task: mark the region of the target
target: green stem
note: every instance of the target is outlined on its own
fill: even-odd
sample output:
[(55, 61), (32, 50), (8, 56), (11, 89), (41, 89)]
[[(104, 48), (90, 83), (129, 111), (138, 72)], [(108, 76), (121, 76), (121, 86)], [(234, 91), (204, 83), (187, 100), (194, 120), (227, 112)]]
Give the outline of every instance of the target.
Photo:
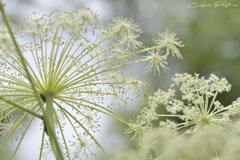
[(43, 116), (35, 112), (34, 111), (24, 107), (12, 101), (6, 99), (1, 96), (0, 95), (0, 100), (2, 100), (7, 103), (12, 105), (26, 112), (27, 112), (32, 115), (41, 119)]
[[(28, 79), (29, 80), (36, 97), (37, 98), (39, 103), (42, 104), (40, 102), (40, 97), (35, 87), (35, 85), (30, 73), (28, 69), (26, 64), (26, 60), (22, 53), (14, 36), (12, 30), (5, 13), (4, 8), (3, 10), (4, 5), (0, 0), (0, 9), (2, 13), (2, 17), (5, 24), (8, 29), (10, 35), (12, 40), (13, 40), (14, 45), (19, 56), (22, 64), (27, 75)], [(43, 110), (43, 106), (41, 105), (41, 109)]]
[(43, 147), (45, 135), (44, 127), (43, 126), (42, 139), (40, 150), (40, 154), (39, 159), (40, 160), (42, 159)]
[(54, 127), (54, 121), (53, 116), (54, 112), (53, 103), (53, 95), (49, 94), (45, 95), (46, 104), (46, 108), (44, 112), (44, 117), (43, 119), (46, 126), (47, 131), (46, 131), (49, 136), (52, 148), (54, 153), (57, 160), (63, 160), (63, 157), (62, 152), (58, 143), (55, 132)]

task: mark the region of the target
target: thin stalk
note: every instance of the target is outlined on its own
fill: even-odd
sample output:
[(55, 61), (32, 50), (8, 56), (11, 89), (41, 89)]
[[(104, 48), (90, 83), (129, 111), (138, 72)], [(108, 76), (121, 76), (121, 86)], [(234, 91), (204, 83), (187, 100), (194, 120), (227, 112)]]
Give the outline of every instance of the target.
[(41, 160), (42, 159), (43, 147), (45, 135), (44, 126), (43, 126), (42, 139), (41, 145), (40, 152), (39, 160)]
[[(21, 143), (27, 132), (35, 117), (33, 117), (29, 123), (21, 138), (19, 143), (18, 144), (18, 145), (13, 155), (12, 160), (13, 160), (16, 154)], [(38, 112), (40, 109), (39, 107)]]
[(0, 100), (2, 100), (7, 103), (12, 105), (28, 113), (36, 117), (41, 119), (43, 116), (35, 112), (34, 111), (20, 105), (12, 101), (6, 99), (0, 96)]
[(70, 160), (69, 150), (64, 136), (63, 129), (60, 122), (56, 112), (54, 109), (54, 114), (56, 119), (61, 133), (65, 147), (67, 154), (68, 159)]
[(110, 157), (107, 153), (99, 143), (92, 135), (78, 120), (70, 113), (65, 109), (61, 106), (59, 104), (59, 108), (68, 114), (71, 118), (75, 120), (75, 122), (79, 124), (82, 128), (83, 129), (84, 129), (86, 133), (90, 136), (101, 149), (105, 154), (108, 158), (110, 160), (112, 159)]
[[(2, 13), (2, 17), (5, 24), (6, 24), (6, 28), (7, 27), (12, 40), (13, 40), (14, 45), (16, 48), (16, 50), (21, 60), (21, 62), (27, 75), (28, 79), (29, 80), (36, 97), (37, 98), (39, 103), (42, 104), (39, 102), (41, 102), (40, 100), (40, 96), (37, 91), (34, 85), (34, 83), (30, 73), (28, 69), (26, 64), (26, 60), (22, 53), (14, 36), (11, 28), (7, 18), (5, 14), (5, 12), (3, 8), (4, 6), (4, 4), (0, 2), (0, 9)], [(43, 106), (41, 104), (41, 109), (43, 110)]]

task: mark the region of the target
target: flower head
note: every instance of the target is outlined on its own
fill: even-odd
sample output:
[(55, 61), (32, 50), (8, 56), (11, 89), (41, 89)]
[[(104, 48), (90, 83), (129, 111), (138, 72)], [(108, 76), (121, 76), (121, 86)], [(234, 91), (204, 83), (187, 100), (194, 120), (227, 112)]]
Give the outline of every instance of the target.
[(157, 34), (159, 35), (159, 39), (155, 40), (155, 43), (160, 46), (165, 46), (167, 49), (167, 55), (170, 54), (170, 50), (173, 56), (175, 56), (176, 54), (177, 57), (182, 59), (182, 56), (179, 50), (176, 46), (180, 47), (184, 47), (184, 44), (183, 46), (182, 41), (177, 41), (180, 39), (178, 38), (174, 38), (176, 37), (176, 33), (169, 31), (171, 30), (166, 29), (165, 32)]
[[(226, 92), (230, 91), (231, 86), (228, 81), (224, 78), (219, 78), (215, 75), (211, 74), (208, 79), (203, 78), (205, 77), (199, 78), (199, 74), (192, 75), (186, 73), (182, 74), (176, 74), (171, 80), (175, 83), (171, 86), (171, 90), (167, 92), (160, 90), (151, 98), (149, 104), (153, 104), (162, 105), (166, 106), (166, 110), (171, 114), (161, 115), (157, 116), (170, 117), (178, 117), (184, 122), (176, 124), (175, 128), (178, 129), (184, 128), (188, 128), (187, 132), (191, 133), (203, 129), (209, 129), (217, 126), (226, 128), (231, 125), (231, 121), (229, 116), (240, 112), (235, 108), (239, 108), (239, 103), (235, 102), (231, 105), (224, 107), (220, 102), (216, 100), (218, 93)], [(179, 101), (172, 92), (174, 86), (180, 86), (181, 98)]]
[(142, 33), (142, 31), (136, 23), (132, 23), (135, 22), (131, 19), (129, 19), (121, 17), (115, 17), (117, 18), (113, 18), (113, 28), (117, 30), (121, 29), (121, 35), (127, 35), (132, 33), (136, 33), (138, 34)]
[(8, 135), (13, 132), (14, 130), (15, 132), (15, 134), (13, 135), (11, 134), (11, 138), (13, 138), (13, 137), (17, 140), (18, 140), (17, 136), (19, 136), (16, 134), (20, 134), (21, 129), (24, 128), (24, 124), (18, 125), (19, 122), (17, 122), (17, 118), (12, 116), (13, 115), (9, 116), (2, 120), (2, 122), (0, 124), (0, 132), (1, 130), (0, 134), (1, 138), (2, 138)]
[[(223, 106), (217, 99), (217, 94), (224, 92), (229, 92), (231, 88), (231, 84), (224, 78), (220, 78), (213, 74), (211, 74), (208, 78), (202, 77), (200, 78), (198, 74), (193, 75), (185, 73), (183, 74), (176, 74), (172, 79), (173, 83), (168, 91), (164, 91), (160, 89), (151, 96), (149, 96), (148, 106), (144, 105), (141, 110), (140, 114), (135, 118), (129, 121), (129, 128), (126, 133), (135, 133), (133, 137), (140, 144), (138, 149), (133, 152), (138, 155), (141, 154), (141, 157), (151, 157), (151, 159), (184, 159), (188, 160), (197, 159), (200, 157), (203, 159), (238, 159), (239, 155), (239, 149), (237, 149), (239, 144), (239, 121), (239, 117), (234, 120), (233, 117), (240, 114), (240, 97), (227, 106)], [(158, 114), (157, 111), (164, 106), (169, 113), (165, 114)], [(155, 121), (160, 117), (167, 117), (164, 121), (160, 120), (158, 126), (154, 125)], [(175, 87), (179, 88), (180, 94), (180, 98), (176, 98), (176, 92)], [(133, 154), (129, 151), (124, 154), (125, 159)], [(173, 118), (178, 118), (183, 122), (176, 122), (170, 119)]]
[(163, 52), (151, 50), (152, 51), (148, 51), (148, 55), (143, 57), (150, 60), (150, 63), (147, 67), (150, 71), (153, 67), (154, 69), (154, 75), (156, 70), (159, 74), (160, 77), (160, 67), (164, 69), (165, 70), (169, 69), (166, 67), (167, 63), (166, 61), (167, 57), (166, 55), (161, 55), (162, 52), (163, 54)]
[(92, 141), (93, 140), (89, 137), (88, 137), (86, 133), (83, 133), (83, 135), (79, 134), (79, 135), (72, 137), (76, 140), (70, 143), (72, 143), (71, 146), (73, 147), (73, 151), (72, 151), (74, 155), (75, 158), (80, 159), (82, 158), (80, 157), (87, 157), (84, 159), (88, 158), (89, 154), (92, 155), (94, 155), (91, 150), (90, 147), (97, 145)]
[(80, 122), (83, 124), (87, 124), (88, 128), (93, 130), (94, 129), (100, 127), (100, 125), (98, 124), (100, 117), (97, 116), (97, 112), (96, 112), (92, 109), (86, 108), (84, 109), (83, 110), (81, 114), (82, 114), (82, 119), (81, 117)]
[[(135, 117), (134, 119), (129, 121), (129, 128), (126, 133), (130, 133), (135, 132), (134, 138), (140, 143), (139, 140), (146, 131), (154, 128), (153, 121), (157, 121), (159, 117), (163, 117), (168, 118), (164, 121), (160, 120), (158, 128), (164, 131), (170, 131), (174, 133), (178, 133), (178, 131), (182, 130), (186, 133), (195, 133), (201, 131), (209, 130), (213, 130), (217, 127), (221, 129), (228, 129), (234, 125), (231, 119), (233, 117), (240, 114), (240, 97), (230, 105), (224, 106), (216, 99), (218, 94), (224, 92), (230, 92), (231, 84), (224, 78), (218, 78), (216, 75), (212, 74), (207, 78), (199, 78), (199, 74), (192, 75), (185, 73), (183, 74), (176, 74), (172, 79), (173, 83), (168, 91), (164, 91), (160, 89), (148, 98), (148, 106), (146, 105), (142, 108), (140, 114)], [(160, 106), (164, 106), (169, 114), (158, 114), (157, 110)], [(180, 87), (181, 99), (176, 98), (174, 87)], [(175, 122), (170, 119), (174, 117), (179, 118), (181, 122)]]
[[(168, 44), (161, 46), (154, 46), (150, 48), (144, 48), (141, 42), (137, 40), (142, 31), (132, 20), (125, 19), (121, 17), (113, 19), (113, 23), (107, 26), (103, 26), (98, 20), (98, 16), (95, 12), (84, 6), (81, 6), (70, 12), (57, 11), (49, 14), (43, 14), (40, 12), (34, 12), (25, 18), (21, 26), (14, 33), (28, 38), (30, 43), (23, 43), (24, 39), (20, 41), (19, 48), (15, 42), (15, 38), (11, 39), (6, 29), (7, 25), (10, 32), (12, 30), (5, 19), (6, 26), (4, 25), (0, 28), (1, 40), (0, 48), (1, 52), (0, 57), (0, 80), (0, 103), (7, 102), (8, 108), (0, 108), (1, 118), (6, 119), (19, 109), (23, 110), (25, 114), (9, 121), (8, 128), (2, 124), (2, 127), (8, 135), (6, 139), (17, 129), (14, 125), (19, 125), (27, 116), (29, 121), (22, 137), (23, 138), (34, 118), (37, 117), (43, 122), (44, 133), (50, 136), (50, 142), (52, 146), (55, 156), (61, 155), (61, 149), (57, 144), (63, 144), (63, 151), (70, 160), (68, 140), (66, 140), (64, 127), (67, 123), (72, 127), (76, 138), (81, 143), (72, 143), (76, 146), (75, 159), (79, 155), (88, 151), (90, 146), (88, 142), (92, 141), (103, 149), (88, 129), (96, 128), (100, 127), (97, 123), (99, 119), (96, 113), (102, 113), (117, 119), (122, 122), (128, 123), (108, 109), (117, 106), (126, 106), (129, 95), (133, 94), (139, 97), (147, 87), (147, 83), (134, 77), (133, 73), (125, 73), (120, 69), (132, 64), (150, 61), (150, 68), (154, 67), (160, 74), (160, 67), (165, 68), (165, 57), (151, 51), (150, 55), (138, 60), (132, 60), (138, 54), (163, 47), (168, 47)], [(83, 132), (85, 136), (91, 139), (80, 138), (79, 132)], [(55, 133), (54, 124), (59, 131)], [(79, 120), (79, 114), (84, 117)], [(80, 131), (75, 130), (80, 127)]]

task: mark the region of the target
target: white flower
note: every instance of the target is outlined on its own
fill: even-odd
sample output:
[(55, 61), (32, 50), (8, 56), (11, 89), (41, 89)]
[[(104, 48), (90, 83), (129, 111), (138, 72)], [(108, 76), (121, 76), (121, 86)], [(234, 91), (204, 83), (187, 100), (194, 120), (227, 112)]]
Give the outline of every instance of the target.
[[(105, 102), (109, 104), (109, 108), (116, 106), (126, 105), (130, 94), (139, 96), (146, 89), (147, 85), (144, 81), (137, 79), (138, 75), (134, 78), (133, 74), (125, 73), (121, 69), (133, 64), (150, 61), (149, 68), (153, 68), (160, 73), (160, 67), (165, 68), (166, 62), (166, 58), (154, 53), (151, 51), (150, 55), (135, 61), (136, 55), (152, 50), (162, 48), (159, 46), (154, 46), (150, 48), (144, 48), (141, 42), (137, 40), (142, 30), (131, 20), (121, 18), (123, 17), (113, 19), (113, 23), (105, 27), (97, 20), (98, 14), (83, 5), (70, 12), (58, 11), (48, 14), (43, 14), (40, 12), (34, 12), (25, 18), (24, 21), (18, 30), (13, 30), (14, 35), (28, 36), (30, 43), (25, 43), (23, 38), (20, 40), (21, 44), (13, 44), (14, 38), (10, 39), (9, 33), (6, 29), (6, 25), (10, 31), (11, 27), (7, 21), (5, 16), (5, 25), (0, 26), (0, 60), (0, 102), (8, 103), (8, 108), (1, 108), (0, 112), (2, 116), (1, 128), (3, 131), (3, 135), (9, 134), (1, 145), (0, 149), (17, 128), (24, 120), (28, 116), (28, 120), (32, 121), (36, 117), (43, 121), (45, 133), (49, 135), (55, 156), (61, 159), (63, 156), (60, 148), (59, 143), (63, 145), (69, 158), (68, 144), (63, 130), (64, 124), (70, 124), (77, 136), (77, 140), (81, 143), (77, 147), (75, 155), (79, 155), (82, 150), (85, 153), (89, 149), (88, 144), (91, 138), (104, 152), (108, 156), (102, 147), (84, 125), (90, 128), (100, 127), (97, 123), (96, 112), (100, 112), (117, 119), (122, 122), (126, 122), (113, 112), (106, 108)], [(23, 110), (25, 115), (17, 115), (20, 117), (12, 118), (11, 115), (17, 110)], [(90, 139), (82, 138), (76, 128), (80, 126), (86, 137)], [(144, 113), (149, 122), (152, 109)], [(74, 113), (79, 114), (85, 117), (79, 120)], [(26, 133), (31, 123), (29, 123), (24, 133)], [(61, 142), (57, 142), (57, 137), (58, 137)], [(89, 34), (94, 36), (89, 38)], [(55, 128), (59, 130), (55, 133)], [(113, 51), (118, 53), (112, 54)]]
[[(160, 120), (158, 128), (162, 131), (168, 131), (176, 134), (180, 131), (184, 131), (184, 134), (188, 134), (195, 133), (198, 131), (213, 130), (217, 127), (223, 129), (228, 129), (233, 126), (233, 124), (230, 118), (240, 114), (240, 97), (230, 105), (225, 107), (218, 101), (216, 99), (218, 93), (230, 91), (231, 86), (228, 81), (224, 78), (219, 78), (212, 73), (207, 80), (205, 77), (199, 78), (199, 74), (192, 75), (185, 73), (183, 74), (176, 74), (172, 79), (173, 83), (168, 91), (164, 91), (160, 89), (151, 96), (148, 97), (148, 106), (144, 105), (141, 110), (140, 114), (133, 119), (129, 121), (129, 128), (126, 133), (130, 133), (135, 132), (134, 138), (138, 140), (142, 138), (143, 133), (147, 132), (153, 129), (153, 121), (157, 120), (160, 116), (161, 117), (169, 118), (164, 121)], [(176, 98), (174, 87), (179, 86), (181, 94), (181, 99)], [(164, 106), (169, 113), (165, 114), (158, 114), (159, 107), (163, 107)], [(184, 122), (175, 122), (170, 118), (178, 118)]]
[(119, 46), (115, 47), (115, 48), (111, 50), (111, 51), (115, 52), (113, 54), (113, 58), (114, 56), (117, 61), (116, 62), (116, 63), (120, 61), (123, 65), (125, 63), (130, 59), (127, 57), (119, 60), (119, 58), (120, 58), (128, 54), (127, 50), (125, 49), (124, 51), (123, 47)]
[(138, 80), (138, 76), (137, 74), (135, 78), (133, 78), (133, 74), (128, 82), (127, 80), (126, 82), (124, 83), (129, 85), (127, 85), (129, 89), (129, 90), (133, 91), (131, 92), (137, 95), (137, 97), (141, 95), (139, 94), (146, 88), (148, 84), (144, 81), (140, 80)]
[(164, 52), (156, 51), (155, 53), (155, 50), (150, 50), (152, 51), (148, 51), (148, 55), (147, 56), (143, 56), (145, 59), (150, 61), (150, 64), (145, 68), (149, 68), (149, 70), (150, 72), (153, 67), (154, 69), (154, 76), (155, 74), (156, 69), (159, 74), (160, 77), (160, 67), (164, 69), (165, 70), (169, 69), (165, 66), (169, 63), (166, 62), (167, 57), (166, 55), (162, 55), (160, 54)]
[(108, 73), (108, 77), (110, 80), (111, 78), (113, 82), (117, 82), (121, 80), (122, 79), (122, 75), (121, 77), (122, 73), (119, 71), (111, 71), (109, 72)]
[(113, 20), (113, 27), (114, 29), (112, 30), (117, 30), (121, 29), (122, 30), (121, 33), (122, 35), (136, 33), (142, 33), (142, 31), (136, 23), (133, 23), (133, 20), (131, 19), (128, 20), (127, 18), (119, 17), (115, 18)]
[[(1, 133), (0, 131), (1, 138), (3, 138), (8, 135), (11, 136), (12, 139), (14, 137), (17, 141), (18, 139), (18, 134), (20, 134), (20, 130), (24, 127), (24, 124), (20, 124), (19, 126), (17, 119), (18, 120), (16, 117), (10, 116), (7, 117), (3, 116), (5, 117), (0, 124), (0, 129)], [(16, 134), (12, 135), (12, 133), (13, 132)], [(1, 118), (2, 120), (2, 117)]]
[(155, 43), (159, 46), (163, 46), (167, 48), (167, 55), (171, 52), (174, 57), (176, 55), (177, 57), (182, 59), (182, 56), (179, 50), (176, 46), (183, 47), (184, 47), (184, 46), (181, 41), (177, 41), (180, 39), (178, 38), (174, 38), (176, 37), (176, 33), (171, 32), (171, 31), (166, 29), (165, 32), (157, 34), (159, 35), (159, 39), (155, 40)]
[[(229, 119), (229, 115), (236, 114), (236, 110), (239, 114), (239, 110), (234, 109), (237, 105), (236, 104), (224, 107), (219, 101), (215, 101), (218, 94), (224, 91), (229, 91), (231, 86), (228, 81), (224, 78), (219, 78), (212, 74), (210, 76), (208, 79), (203, 78), (199, 78), (199, 75), (197, 74), (194, 76), (185, 73), (183, 74), (176, 74), (174, 78), (172, 79), (174, 83), (180, 87), (181, 94), (182, 98), (181, 101), (173, 97), (175, 96), (171, 94), (171, 96), (167, 98), (166, 97), (170, 92), (159, 91), (154, 94), (154, 98), (159, 99), (151, 103), (161, 104), (166, 106), (166, 110), (172, 114), (161, 115), (157, 115), (163, 117), (178, 117), (185, 122), (183, 122), (178, 124), (178, 129), (185, 128), (189, 128), (189, 132), (194, 126), (194, 132), (206, 128), (210, 128), (218, 126), (223, 127), (227, 127), (231, 125), (231, 120)], [(230, 112), (229, 108), (232, 108)], [(181, 111), (184, 114), (180, 114)], [(239, 102), (236, 103), (239, 105)]]
[(83, 135), (79, 134), (79, 135), (76, 136), (78, 137), (73, 136), (73, 139), (74, 137), (76, 141), (70, 142), (72, 143), (71, 146), (73, 147), (72, 152), (74, 154), (74, 158), (81, 159), (82, 157), (86, 157), (84, 159), (88, 158), (89, 156), (89, 154), (94, 155), (91, 151), (91, 149), (89, 149), (93, 146), (97, 146), (96, 145), (92, 140), (92, 139), (88, 137), (86, 133), (83, 133)]
[(87, 125), (87, 128), (91, 129), (95, 129), (101, 126), (98, 124), (100, 117), (98, 117), (97, 112), (91, 109), (86, 108), (84, 109), (83, 110), (81, 114), (82, 114), (82, 119), (81, 117), (80, 121), (83, 125)]
[(132, 49), (133, 51), (133, 52), (137, 50), (142, 47), (142, 42), (137, 40), (137, 39), (139, 36), (140, 35), (129, 34), (125, 36), (124, 37), (124, 41), (127, 41), (128, 45), (127, 43), (127, 48), (128, 50)]

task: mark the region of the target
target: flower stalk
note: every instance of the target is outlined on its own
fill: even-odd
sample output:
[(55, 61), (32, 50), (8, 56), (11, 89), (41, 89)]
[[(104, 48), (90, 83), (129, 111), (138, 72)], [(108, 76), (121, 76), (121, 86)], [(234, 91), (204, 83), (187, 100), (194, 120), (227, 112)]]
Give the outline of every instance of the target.
[(13, 105), (13, 106), (18, 108), (36, 117), (40, 119), (42, 119), (43, 116), (35, 112), (34, 111), (20, 105), (12, 101), (8, 100), (5, 98), (1, 96), (0, 95), (0, 100), (1, 100), (9, 104)]
[[(14, 36), (10, 25), (7, 18), (4, 10), (4, 5), (6, 4), (3, 4), (0, 0), (0, 9), (2, 13), (2, 15), (4, 22), (7, 27), (9, 33), (13, 42), (17, 52), (20, 58), (20, 62), (21, 62), (24, 68), (24, 70), (26, 73), (31, 85), (35, 95), (36, 96), (39, 103), (41, 104), (40, 101), (40, 97), (34, 85), (33, 78), (32, 80), (31, 75), (28, 69), (26, 64), (26, 60), (23, 55)], [(42, 109), (43, 112), (43, 107), (40, 105)]]
[(46, 126), (47, 131), (46, 131), (50, 139), (51, 145), (56, 158), (56, 159), (63, 160), (63, 157), (62, 152), (59, 145), (54, 128), (54, 121), (53, 117), (54, 113), (53, 102), (53, 95), (50, 93), (45, 95), (46, 104), (46, 108), (44, 112), (44, 118), (43, 116), (44, 123)]
[[(48, 135), (49, 135), (53, 151), (55, 155), (56, 159), (63, 160), (63, 158), (62, 153), (57, 140), (54, 128), (53, 113), (54, 115), (53, 108), (53, 95), (49, 94), (45, 96), (46, 102), (46, 108), (44, 112), (44, 116), (38, 114), (33, 111), (19, 105), (13, 102), (6, 100), (5, 99), (0, 97), (0, 99), (4, 100), (4, 101), (17, 107), (27, 112), (32, 115), (43, 119), (44, 123), (46, 126)], [(33, 90), (37, 98), (42, 109), (43, 110), (42, 104), (40, 100), (40, 97), (35, 87), (29, 71), (26, 65), (26, 60), (23, 55), (20, 49), (14, 36), (8, 21), (3, 8), (4, 5), (0, 2), (0, 11), (1, 9), (3, 19), (7, 27), (14, 44), (14, 45), (16, 48), (18, 55), (19, 53), (20, 60), (22, 64), (27, 75)]]

